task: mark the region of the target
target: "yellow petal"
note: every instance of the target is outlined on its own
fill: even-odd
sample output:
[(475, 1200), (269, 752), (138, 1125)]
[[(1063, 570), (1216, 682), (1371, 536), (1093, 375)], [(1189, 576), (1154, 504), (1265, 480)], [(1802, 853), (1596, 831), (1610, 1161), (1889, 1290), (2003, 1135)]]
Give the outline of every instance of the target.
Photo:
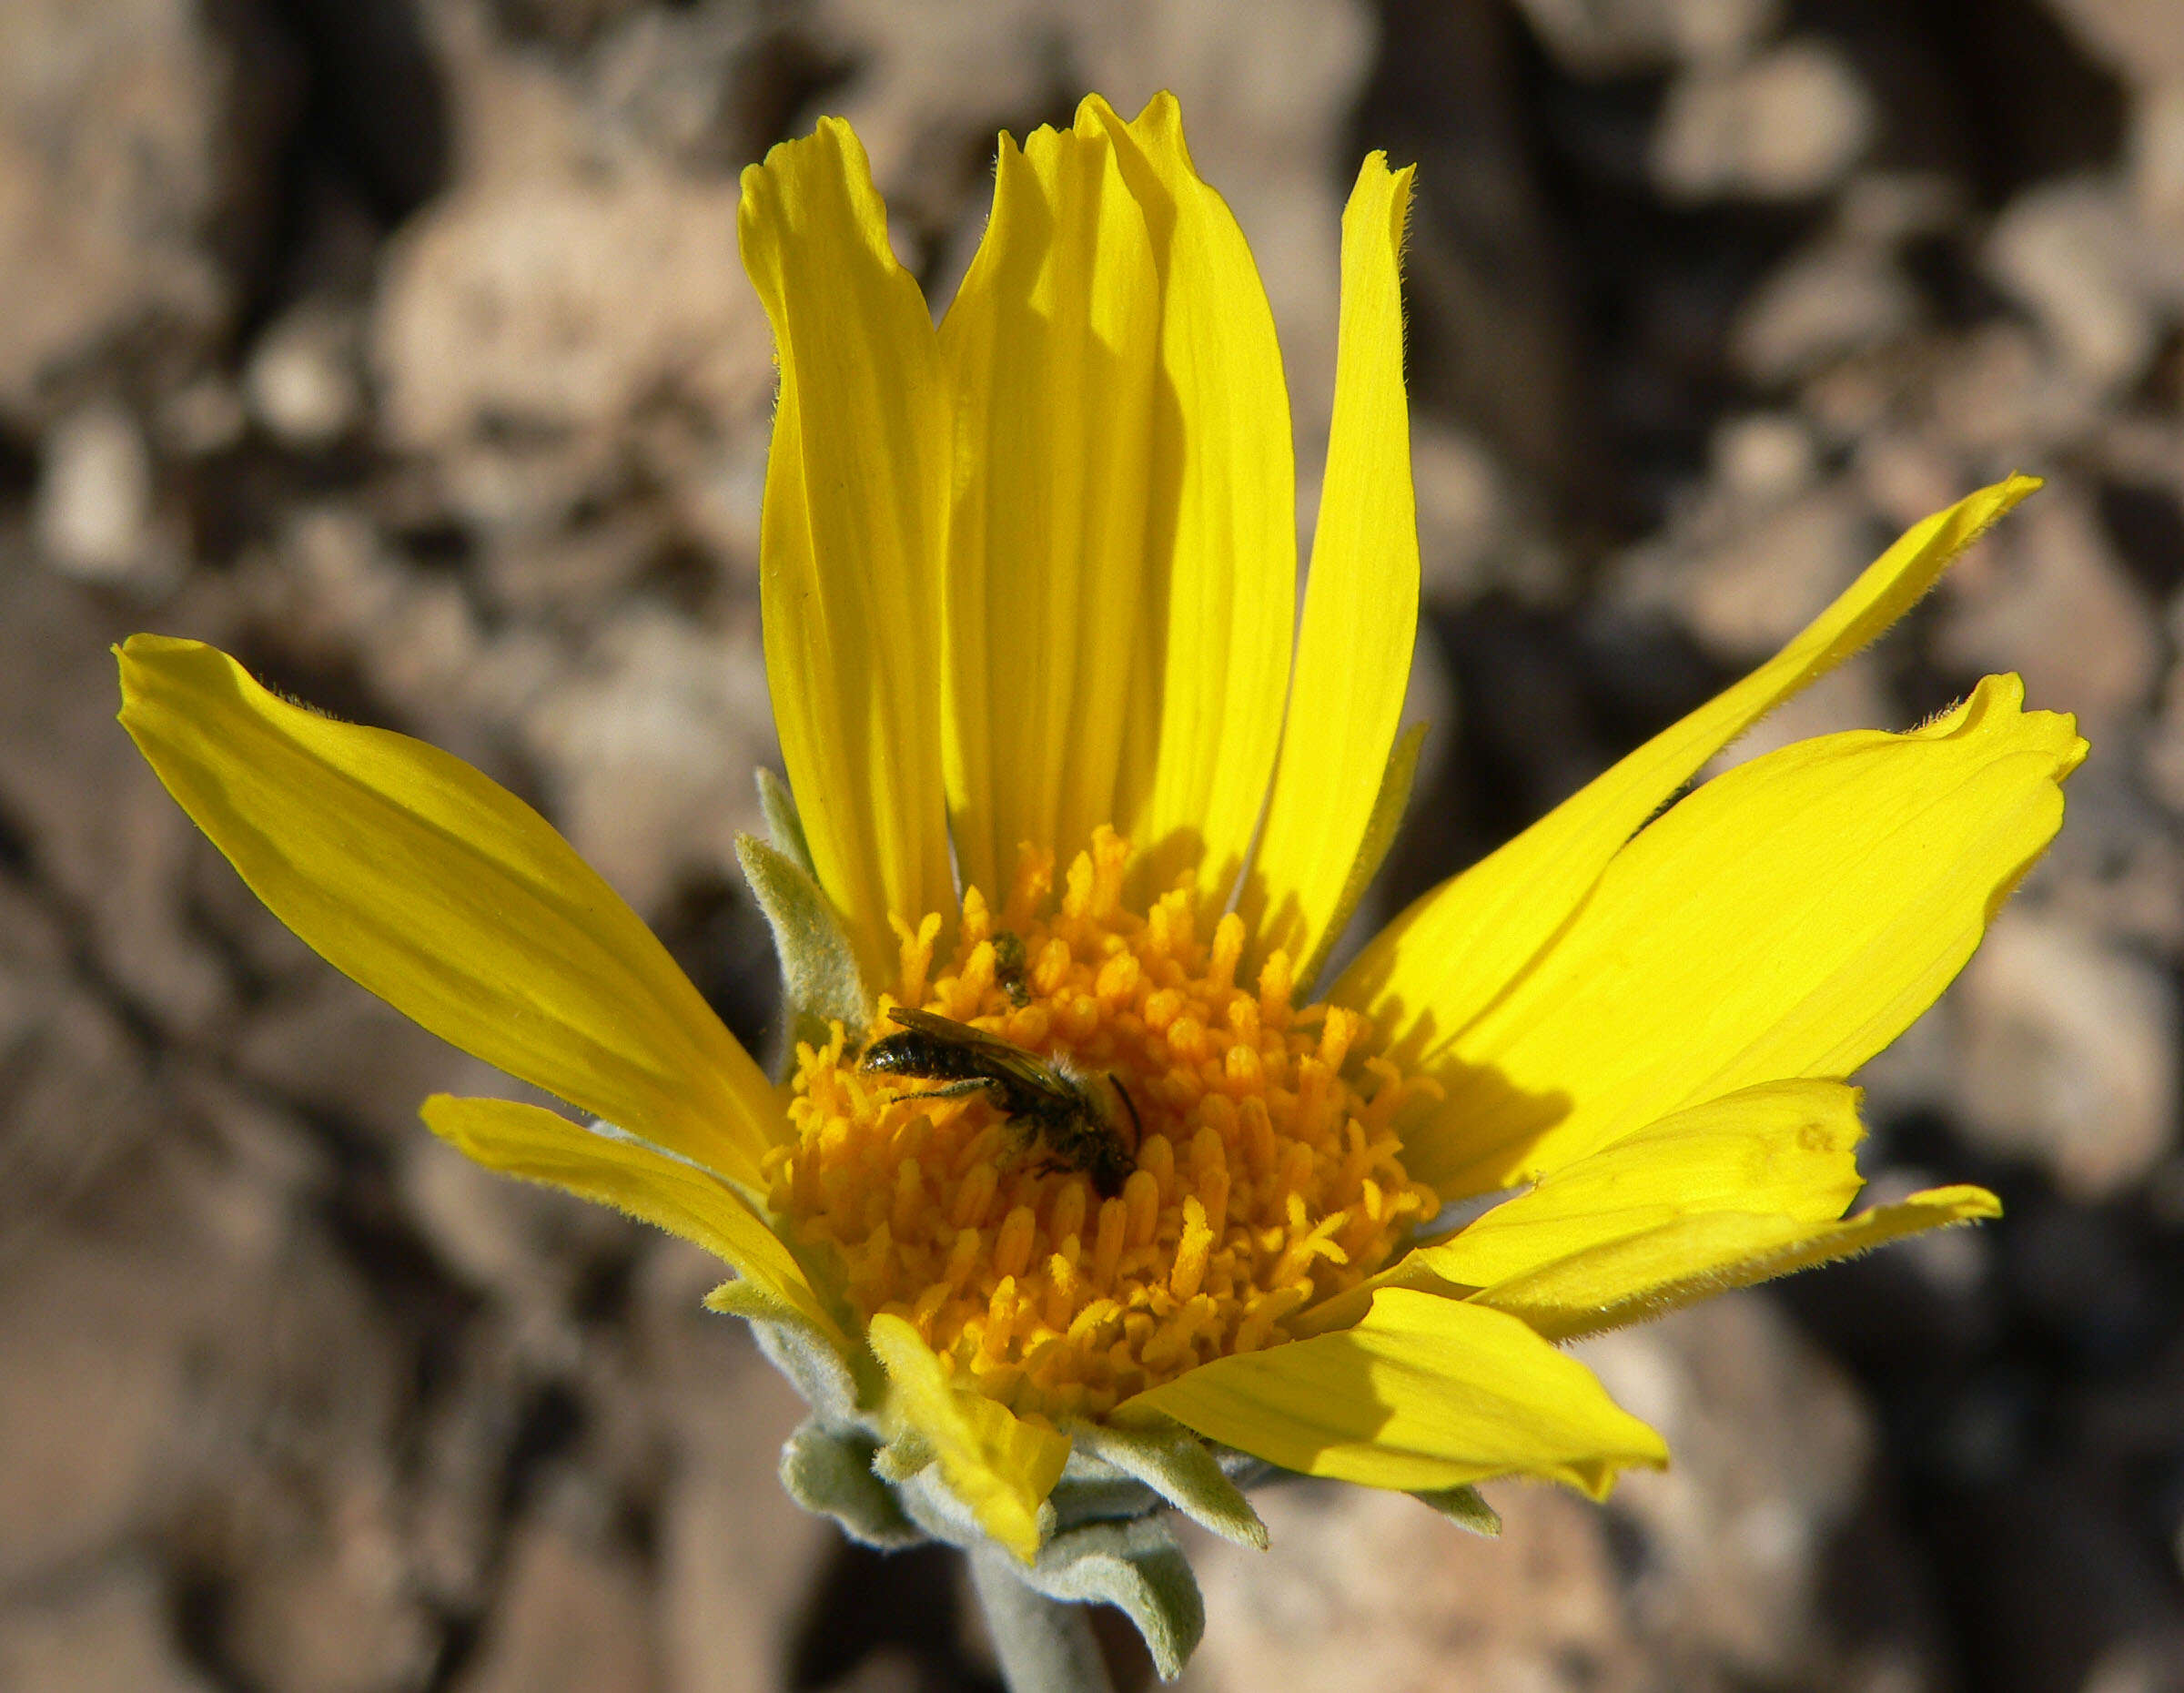
[(1729, 771), (1672, 808), (1620, 853), (1561, 937), (1433, 1065), (1448, 1094), (1405, 1147), (1410, 1167), (1444, 1193), (1487, 1191), (1567, 1163), (1672, 1110), (1773, 1078), (1845, 1076), (1886, 1044), (1934, 999), (1971, 955), (1991, 915), (2061, 824), (2061, 783), (2086, 750), (2067, 715), (2021, 712), (2022, 684), (2011, 676), (1988, 678), (1953, 713), (1909, 735), (1855, 732), (1799, 743)]
[(1200, 887), (1218, 903), (1239, 874), (1267, 796), (1287, 691), (1296, 603), (1294, 472), (1288, 397), (1270, 309), (1242, 233), (1226, 205), (1191, 167), (1176, 100), (1163, 93), (1127, 126), (1097, 96), (1083, 108), (1114, 142), (1121, 172), (1146, 220), (1161, 290), (1160, 350), (1154, 400), (1148, 541), (1148, 636), (1141, 641), (1115, 822), (1148, 852), (1141, 874), (1152, 887), (1168, 887), (1178, 870), (1197, 867)]
[(1840, 1217), (1862, 1184), (1853, 1153), (1863, 1133), (1857, 1119), (1858, 1090), (1837, 1081), (1805, 1080), (1763, 1084), (1683, 1110), (1546, 1175), (1531, 1190), (1494, 1207), (1450, 1240), (1409, 1253), (1403, 1264), (1461, 1286), (1483, 1288), (1592, 1248), (1697, 1214), (1729, 1211), (1776, 1216), (1792, 1225), (1830, 1222)]
[(1316, 958), (1326, 942), (1376, 803), (1406, 690), (1417, 617), (1420, 570), (1404, 386), (1400, 255), (1412, 171), (1390, 173), (1378, 152), (1366, 159), (1343, 218), (1341, 320), (1329, 454), (1284, 737), (1260, 843), (1239, 907), (1263, 954), (1279, 947), (1301, 968)]
[(971, 1389), (954, 1387), (940, 1361), (908, 1322), (884, 1313), (872, 1318), (868, 1338), (894, 1388), (893, 1411), (931, 1445), (947, 1486), (970, 1507), (988, 1535), (1028, 1564), (1039, 1546), (1038, 1510), (1058, 1480), (1071, 1447), (1067, 1438), (1050, 1428), (1019, 1420), (1005, 1405)]
[(1072, 131), (1037, 130), (1021, 151), (1002, 137), (992, 217), (978, 252), (941, 328), (940, 345), (954, 399), (958, 477), (950, 530), (946, 621), (948, 794), (962, 877), (994, 896), (1006, 891), (1020, 844), (1028, 841), (1068, 857), (1116, 815), (1116, 790), (1148, 567), (1148, 490), (1153, 443), (1154, 372), (1160, 350), (1160, 289), (1144, 216), (1125, 184), (1112, 140), (1087, 109)]
[(1338, 1002), (1369, 1010), (1391, 1044), (1413, 1052), (1454, 1039), (1557, 933), (1621, 846), (1717, 752), (1782, 703), (1869, 643), (1922, 596), (1949, 563), (1997, 519), (2041, 484), (2034, 478), (2015, 475), (1916, 525), (1774, 659), (1631, 754), (1516, 838), (1414, 903), (1358, 958), (1332, 991)]
[(629, 1140), (584, 1127), (543, 1108), (518, 1102), (435, 1094), (425, 1102), (421, 1115), (433, 1132), (480, 1164), (503, 1174), (557, 1187), (591, 1201), (605, 1204), (702, 1247), (734, 1268), (740, 1276), (814, 1323), (844, 1352), (850, 1343), (784, 1243), (737, 1193), (709, 1171)]
[(948, 411), (935, 333), (918, 288), (889, 249), (884, 209), (862, 148), (845, 124), (825, 119), (811, 137), (778, 146), (743, 176), (743, 259), (773, 326), (782, 373), (762, 520), (762, 596), (768, 677), (784, 757), (821, 886), (838, 908), (871, 982), (892, 980), (895, 955), (887, 914), (910, 921), (956, 908), (946, 837), (941, 746), (940, 587), (948, 474)]
[(1512, 1313), (1552, 1340), (1562, 1340), (1650, 1317), (1714, 1294), (1870, 1250), (1895, 1239), (1939, 1226), (2000, 1215), (1995, 1196), (1976, 1187), (1958, 1186), (1924, 1191), (1840, 1222), (1814, 1225), (1785, 1215), (1720, 1211), (1690, 1216), (1590, 1248), (1475, 1293), (1473, 1302)]
[(583, 1110), (735, 1181), (758, 1185), (760, 1154), (786, 1131), (774, 1090), (641, 920), (537, 813), (457, 758), (400, 735), (337, 722), (278, 699), (223, 653), (194, 642), (138, 634), (119, 650), (124, 724), (168, 790), (279, 918), (338, 968), (441, 1038)]
[(1453, 1486), (1503, 1474), (1542, 1475), (1603, 1497), (1620, 1466), (1665, 1463), (1666, 1450), (1654, 1432), (1616, 1406), (1589, 1371), (1509, 1316), (1480, 1305), (1402, 1289), (1382, 1289), (1364, 1319), (1350, 1330), (1213, 1361), (1127, 1402), (1126, 1408), (1163, 1413), (1205, 1435), (1290, 1470), (1378, 1486), (1412, 1491)]

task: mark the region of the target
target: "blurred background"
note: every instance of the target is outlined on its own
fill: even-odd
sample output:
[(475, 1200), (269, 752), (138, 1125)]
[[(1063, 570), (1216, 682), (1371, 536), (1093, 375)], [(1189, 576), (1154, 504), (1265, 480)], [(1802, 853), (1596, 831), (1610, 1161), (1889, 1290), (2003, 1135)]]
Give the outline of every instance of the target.
[(138, 627), (217, 639), (301, 697), (448, 745), (538, 802), (656, 927), (739, 1033), (763, 1040), (776, 980), (731, 856), (773, 745), (759, 652), (754, 554), (772, 382), (768, 338), (734, 252), (738, 168), (828, 110), (853, 117), (871, 151), (905, 260), (945, 299), (983, 227), (995, 130), (1067, 119), (1080, 92), (1181, 94), (1197, 157), (1252, 238), (1281, 327), (1309, 490), (1332, 388), (1338, 208), (1364, 149), (1420, 166), (1410, 250), (1411, 390), (1427, 601), (1413, 707), (1437, 729), (1384, 898), (1400, 900), (1510, 833), (1785, 638), (1904, 525), (2014, 468), (2051, 483), (1898, 632), (1788, 709), (1754, 744), (1854, 725), (1908, 726), (1993, 668), (2023, 671), (2036, 704), (2077, 709), (2095, 741), (2062, 837), (1946, 1000), (1869, 1074), (1876, 1197), (1947, 1179), (1995, 1185), (2009, 1217), (1595, 1343), (1587, 1356), (1679, 1454), (1604, 1508), (1503, 1486), (1504, 1540), (1473, 1541), (1407, 1499), (1294, 1485), (1262, 1495), (1276, 1550), (1200, 1549), (1212, 1625), (1191, 1688), (2164, 1693), (2184, 1683), (2184, 1161), (2178, 1150), (2178, 971), (2184, 941), (2184, 11), (2166, 0), (0, 0), (0, 1687), (11, 1693), (682, 1693), (994, 1687), (946, 1556), (855, 1555), (779, 1494), (774, 1455), (800, 1409), (733, 1324), (699, 1311), (711, 1264), (619, 1219), (477, 1173), (417, 1125), (420, 1097), (496, 1081), (323, 968), (253, 904), (116, 729), (111, 641)]

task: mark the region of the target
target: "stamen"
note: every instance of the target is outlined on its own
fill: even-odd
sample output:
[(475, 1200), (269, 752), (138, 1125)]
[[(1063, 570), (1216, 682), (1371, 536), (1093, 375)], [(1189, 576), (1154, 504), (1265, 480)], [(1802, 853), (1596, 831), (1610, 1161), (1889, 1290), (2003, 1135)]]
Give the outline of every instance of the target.
[[(939, 1097), (915, 1078), (860, 1071), (844, 1031), (798, 1050), (791, 1115), (796, 1140), (764, 1164), (770, 1201), (801, 1240), (836, 1248), (847, 1298), (864, 1317), (884, 1309), (905, 1314), (957, 1377), (1030, 1414), (1094, 1415), (1209, 1358), (1282, 1343), (1298, 1312), (1370, 1276), (1439, 1201), (1403, 1171), (1398, 1122), (1406, 1105), (1436, 1090), (1374, 1051), (1366, 1020), (1343, 1008), (1292, 1006), (1292, 961), (1275, 951), (1247, 986), (1237, 979), (1250, 937), (1232, 912), (1203, 939), (1189, 890), (1161, 895), (1141, 917), (1124, 906), (1130, 848), (1105, 828), (1067, 866), (1057, 899), (1052, 859), (1026, 850), (998, 913), (969, 888), (950, 954), (939, 956), (939, 917), (896, 923), (900, 977), (860, 1048), (892, 1029), (891, 1005), (919, 1006), (1018, 1046), (1040, 1064), (1063, 1065), (1098, 1106), (1082, 1123), (1011, 1122), (986, 1091)], [(1095, 1191), (1127, 1170), (1117, 1192)]]

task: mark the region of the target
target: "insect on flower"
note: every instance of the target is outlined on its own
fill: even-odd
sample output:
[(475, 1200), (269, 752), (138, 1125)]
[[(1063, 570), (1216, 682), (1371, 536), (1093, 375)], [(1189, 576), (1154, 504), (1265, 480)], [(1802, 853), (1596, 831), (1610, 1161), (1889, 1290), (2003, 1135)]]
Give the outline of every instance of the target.
[[(1025, 1146), (1043, 1142), (1048, 1167), (1082, 1171), (1103, 1198), (1117, 1198), (1136, 1164), (1092, 1079), (1065, 1060), (1050, 1063), (970, 1025), (914, 1009), (896, 1007), (890, 1013), (902, 1029), (875, 1041), (860, 1062), (863, 1070), (944, 1082), (926, 1098), (983, 1092), (1016, 1129)], [(1136, 1105), (1118, 1076), (1109, 1073), (1106, 1082), (1124, 1102), (1140, 1140), (1144, 1130)]]

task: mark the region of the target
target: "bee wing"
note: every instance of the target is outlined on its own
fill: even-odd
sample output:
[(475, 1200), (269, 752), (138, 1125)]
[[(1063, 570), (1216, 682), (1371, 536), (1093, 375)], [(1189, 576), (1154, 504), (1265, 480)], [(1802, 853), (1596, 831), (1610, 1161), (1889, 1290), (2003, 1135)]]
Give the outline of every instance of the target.
[(1021, 1048), (968, 1024), (913, 1008), (897, 1007), (891, 1009), (890, 1017), (900, 1025), (976, 1053), (990, 1070), (1046, 1098), (1070, 1104), (1077, 1103), (1075, 1093), (1053, 1069)]

